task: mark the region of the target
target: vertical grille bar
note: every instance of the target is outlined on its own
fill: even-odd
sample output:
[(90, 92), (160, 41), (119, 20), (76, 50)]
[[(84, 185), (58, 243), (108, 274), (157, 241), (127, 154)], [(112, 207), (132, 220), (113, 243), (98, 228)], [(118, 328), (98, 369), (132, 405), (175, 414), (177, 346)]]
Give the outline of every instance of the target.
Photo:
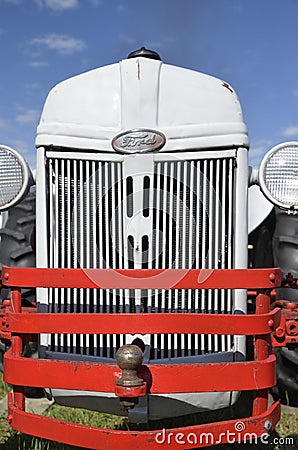
[[(228, 181), (229, 179), (228, 192), (229, 205), (228, 212), (228, 261), (227, 268), (233, 268), (233, 246), (232, 248), (233, 240), (233, 213), (234, 209), (233, 192), (234, 185), (233, 174), (233, 160), (229, 160), (229, 170)], [(227, 311), (232, 313), (232, 291), (228, 289), (227, 294), (228, 299), (227, 304)], [(229, 334), (227, 337), (228, 346), (229, 350), (232, 346), (231, 337)]]
[[(175, 263), (175, 239), (174, 241), (175, 233), (175, 226), (173, 222), (174, 216), (174, 207), (176, 199), (174, 188), (174, 162), (169, 162), (169, 174), (170, 178), (169, 183), (169, 193), (168, 191), (169, 199), (169, 266), (170, 268), (174, 267)], [(168, 354), (172, 356), (173, 346), (174, 340), (176, 335), (172, 336), (169, 336), (168, 343)], [(173, 302), (175, 294), (174, 290), (170, 290), (168, 294), (169, 296), (169, 304), (173, 312), (174, 306)]]
[[(201, 181), (201, 173), (200, 160), (196, 164), (196, 183), (195, 187), (196, 197), (196, 223), (195, 246), (195, 268), (198, 268), (202, 267), (201, 263), (200, 254), (200, 232), (202, 228), (202, 224), (201, 205), (199, 200), (201, 197), (202, 184)], [(202, 308), (198, 301), (202, 299), (201, 294), (199, 290), (195, 290), (195, 312), (200, 312)], [(195, 354), (198, 355), (199, 353), (199, 335), (195, 335)], [(203, 352), (204, 350), (204, 339), (202, 335), (200, 339), (200, 345)]]
[[(105, 256), (104, 267), (109, 269), (110, 265), (110, 252), (111, 250), (109, 244), (110, 244), (109, 233), (109, 174), (109, 165), (105, 163), (104, 168), (104, 216), (105, 250)], [(105, 312), (110, 314), (111, 310), (110, 299), (111, 290), (109, 289), (104, 290), (105, 302)], [(110, 335), (108, 334), (104, 336), (104, 339), (107, 351), (111, 350), (111, 342)]]
[[(190, 198), (189, 203), (190, 201), (189, 212), (189, 232), (188, 255), (188, 267), (193, 267), (194, 261), (193, 255), (196, 244), (196, 237), (194, 234), (194, 220), (195, 214), (194, 207), (194, 203), (197, 197), (194, 188), (195, 188), (194, 179), (194, 161), (192, 161), (188, 164), (190, 172), (189, 180), (190, 192)], [(187, 309), (189, 312), (195, 310), (195, 305), (192, 305), (192, 300), (194, 295), (193, 291), (189, 289), (187, 292), (188, 298), (188, 302)], [(188, 343), (187, 347), (188, 351), (187, 353), (190, 357), (192, 346), (192, 336), (188, 334)]]
[[(123, 226), (123, 210), (122, 206), (123, 204), (123, 200), (122, 183), (119, 182), (119, 180), (122, 180), (122, 169), (119, 164), (115, 166), (116, 174), (116, 179), (115, 183), (117, 183), (117, 210), (116, 208), (117, 216), (117, 222), (118, 226), (117, 233), (118, 239), (117, 243), (117, 247), (119, 255), (119, 268), (124, 268), (124, 249)], [(119, 311), (124, 314), (125, 311), (125, 291), (122, 289), (120, 289), (119, 294)], [(119, 346), (125, 345), (125, 336), (120, 334), (119, 339)]]
[[(54, 261), (53, 257), (55, 248), (54, 238), (55, 234), (54, 226), (55, 228), (55, 212), (54, 207), (55, 209), (54, 202), (55, 201), (54, 194), (54, 183), (53, 176), (54, 178), (53, 167), (53, 162), (54, 161), (50, 160), (49, 169), (49, 236), (50, 247), (49, 250), (49, 267), (52, 268), (54, 267)], [(49, 307), (50, 312), (56, 312), (53, 308), (55, 300), (55, 296), (52, 288), (49, 291), (49, 301), (50, 309)], [(51, 346), (53, 347), (55, 346), (55, 342), (56, 337), (51, 334)]]
[[(83, 162), (81, 159), (79, 162), (79, 218), (78, 222), (79, 226), (79, 262), (81, 267), (85, 267), (84, 239), (84, 193), (83, 189), (84, 185)], [(83, 297), (84, 293), (84, 289), (80, 288), (79, 291), (79, 311), (83, 313), (83, 304), (84, 300)], [(85, 342), (85, 335), (79, 335), (80, 348), (80, 352), (82, 355)]]
[[(219, 182), (221, 175), (220, 161), (218, 159), (216, 162), (216, 170), (215, 191), (217, 194), (215, 197), (215, 216), (214, 237), (215, 241), (214, 242), (215, 251), (214, 260), (214, 265), (215, 269), (219, 268), (220, 249), (219, 240), (219, 230), (220, 212), (219, 207), (220, 209), (220, 197), (217, 196), (220, 192), (219, 187)], [(214, 289), (214, 313), (218, 315), (218, 299), (219, 293), (218, 289)], [(214, 334), (214, 351), (218, 352), (219, 348), (219, 336)]]
[[(180, 178), (179, 176), (180, 168), (178, 164), (175, 164), (175, 169), (176, 189), (176, 200), (174, 210), (174, 221), (176, 229), (175, 244), (175, 268), (179, 268), (179, 262), (180, 244), (179, 246), (180, 240), (180, 208), (181, 186)], [(174, 309), (177, 313), (179, 309), (179, 294), (178, 290), (175, 290), (175, 294)], [(174, 334), (174, 356), (177, 357), (178, 355), (178, 334)]]
[[(112, 214), (109, 219), (110, 231), (112, 235), (112, 239), (110, 239), (112, 243), (111, 259), (112, 259), (111, 263), (111, 267), (119, 267), (119, 261), (117, 264), (117, 257), (116, 250), (117, 252), (116, 237), (116, 202), (115, 193), (116, 195), (115, 172), (115, 167), (111, 165), (110, 169), (111, 173), (110, 174), (109, 197), (111, 205), (111, 210)], [(117, 311), (116, 305), (116, 301), (118, 294), (118, 290), (114, 289), (112, 291), (112, 311), (110, 312), (116, 313)], [(110, 335), (112, 343), (111, 348), (112, 346), (112, 354), (115, 359), (117, 347), (116, 340), (117, 339), (116, 335)]]
[[(213, 246), (214, 242), (214, 220), (213, 215), (214, 211), (213, 210), (214, 206), (213, 191), (213, 160), (211, 160), (209, 166), (209, 177), (207, 190), (208, 200), (207, 199), (208, 208), (207, 213), (209, 217), (208, 232), (209, 237), (208, 264), (207, 268), (210, 269), (214, 267), (214, 262), (213, 258), (214, 250)], [(208, 290), (208, 313), (212, 313), (213, 305), (213, 299), (214, 293), (212, 290)], [(209, 353), (213, 346), (213, 336), (208, 334), (208, 351)]]
[[(225, 228), (226, 226), (226, 218), (227, 212), (226, 208), (227, 200), (226, 196), (227, 184), (226, 175), (227, 171), (226, 167), (227, 165), (227, 161), (223, 159), (222, 164), (222, 178), (221, 205), (222, 211), (221, 232), (221, 236), (224, 236), (226, 232)], [(225, 239), (222, 239), (221, 244), (221, 268), (226, 268), (226, 249), (225, 247), (226, 243)], [(221, 292), (220, 312), (225, 314), (225, 310), (226, 293), (224, 289), (222, 289)], [(222, 351), (227, 351), (227, 338), (225, 335), (221, 335), (221, 341)]]
[[(181, 267), (186, 269), (187, 265), (186, 259), (187, 255), (187, 247), (188, 233), (189, 231), (187, 225), (187, 180), (188, 182), (187, 173), (187, 168), (188, 162), (181, 162), (181, 177), (180, 182), (182, 186), (182, 203), (181, 201), (182, 215), (181, 238), (182, 242), (181, 261)], [(181, 292), (181, 306), (185, 311), (186, 307), (186, 291), (184, 288)], [(185, 335), (181, 335), (181, 342), (180, 346), (181, 350), (181, 356), (185, 356)]]
[[(157, 168), (157, 182), (155, 198), (156, 198), (156, 206), (154, 205), (156, 209), (156, 221), (155, 219), (156, 226), (155, 230), (152, 231), (155, 232), (155, 259), (154, 257), (155, 264), (155, 268), (161, 267), (160, 266), (161, 239), (160, 227), (161, 203), (161, 199), (160, 195), (161, 191), (162, 176), (161, 167), (161, 163)], [(154, 357), (155, 359), (159, 358), (159, 351), (158, 353), (159, 348), (158, 335), (154, 334), (153, 337), (153, 345)], [(159, 297), (160, 295), (158, 290), (155, 290), (154, 295), (154, 308), (155, 312), (160, 312), (159, 307)]]
[[(92, 243), (91, 247), (92, 251), (92, 260), (91, 267), (94, 268), (98, 267), (98, 249), (96, 240), (97, 224), (96, 217), (97, 219), (97, 198), (96, 193), (97, 193), (96, 189), (97, 183), (96, 177), (97, 173), (96, 168), (96, 162), (92, 160), (92, 165), (91, 172), (92, 174), (90, 179), (91, 185), (91, 210), (92, 230)], [(98, 290), (93, 290), (93, 312), (96, 312), (98, 301)], [(99, 342), (98, 335), (95, 335), (93, 339), (94, 345), (94, 355), (98, 357), (98, 348)]]
[[(98, 208), (97, 221), (98, 219), (97, 232), (97, 242), (99, 257), (98, 267), (103, 268), (104, 249), (103, 248), (103, 231), (102, 227), (103, 219), (103, 191), (104, 187), (102, 177), (102, 165), (99, 163), (97, 163), (97, 171), (96, 175), (97, 180), (98, 194), (97, 200)], [(99, 291), (99, 304), (97, 308), (98, 312), (103, 313), (103, 297), (104, 293), (102, 288)], [(99, 336), (99, 356), (103, 357), (103, 336), (101, 333)]]
[[(90, 181), (91, 183), (90, 174), (90, 161), (86, 161), (86, 180), (84, 192), (84, 205), (85, 203), (84, 213), (89, 220), (91, 219), (90, 208), (90, 200), (91, 202), (90, 193)], [(91, 249), (91, 229), (88, 225), (86, 228), (84, 226), (85, 236), (85, 246), (86, 258), (85, 267), (90, 269)], [(86, 304), (85, 311), (90, 314), (90, 289), (85, 289), (85, 300)], [(91, 342), (90, 341), (90, 335), (85, 335), (86, 351), (87, 355), (89, 355)]]
[[(168, 166), (168, 162), (165, 162), (162, 167), (163, 171), (162, 175), (163, 183), (162, 190), (163, 190), (161, 210), (162, 212), (162, 235), (160, 235), (162, 242), (162, 250), (161, 248), (162, 255), (162, 259), (161, 268), (166, 268), (167, 266), (166, 261), (169, 243), (169, 240), (163, 238), (163, 235), (166, 231), (167, 226), (168, 202), (167, 182), (167, 178), (168, 172), (167, 173)], [(162, 288), (161, 293), (161, 312), (167, 312), (166, 303), (166, 290)], [(161, 358), (165, 357), (164, 351), (165, 349), (165, 338), (167, 342), (168, 340), (168, 337), (163, 334), (161, 336)], [(166, 343), (166, 348), (168, 348), (168, 342)]]
[[(59, 263), (58, 259), (59, 255), (59, 223), (60, 219), (59, 212), (59, 180), (58, 159), (55, 162), (55, 173), (56, 173), (54, 186), (55, 192), (54, 196), (55, 200), (55, 237), (54, 244), (55, 248), (54, 253), (54, 267), (59, 267)], [(58, 295), (59, 290), (55, 288), (54, 294), (55, 292), (54, 303), (54, 312), (59, 312), (61, 303), (61, 299)], [(61, 335), (55, 335), (55, 349), (60, 352)]]
[[(200, 174), (202, 173), (203, 182), (202, 203), (203, 207), (202, 212), (202, 236), (201, 234), (202, 240), (202, 246), (201, 263), (202, 269), (206, 269), (206, 251), (207, 231), (206, 216), (206, 212), (204, 209), (204, 205), (206, 205), (205, 208), (207, 208), (207, 175), (206, 177), (207, 171), (207, 162), (205, 159), (203, 162), (203, 170)], [(205, 298), (206, 294), (205, 289), (202, 289), (201, 293), (202, 299), (201, 301), (202, 303), (201, 309), (204, 314), (207, 311)], [(205, 335), (202, 335), (201, 337), (202, 355), (208, 350), (205, 348)], [(200, 160), (200, 167), (202, 163)]]

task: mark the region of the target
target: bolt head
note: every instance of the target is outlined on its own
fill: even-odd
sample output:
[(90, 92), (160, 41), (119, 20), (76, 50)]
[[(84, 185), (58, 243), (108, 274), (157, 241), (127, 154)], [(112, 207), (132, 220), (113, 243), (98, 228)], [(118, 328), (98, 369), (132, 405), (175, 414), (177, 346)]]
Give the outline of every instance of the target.
[(269, 278), (271, 282), (275, 282), (276, 277), (275, 273), (270, 273), (269, 276)]
[(272, 428), (272, 424), (271, 421), (267, 420), (266, 419), (264, 426), (265, 430), (269, 432)]
[(285, 334), (283, 329), (282, 327), (278, 327), (275, 331), (276, 336), (281, 337), (285, 335), (283, 334)]
[(2, 306), (5, 307), (10, 307), (11, 305), (11, 301), (8, 299), (4, 299), (2, 303)]

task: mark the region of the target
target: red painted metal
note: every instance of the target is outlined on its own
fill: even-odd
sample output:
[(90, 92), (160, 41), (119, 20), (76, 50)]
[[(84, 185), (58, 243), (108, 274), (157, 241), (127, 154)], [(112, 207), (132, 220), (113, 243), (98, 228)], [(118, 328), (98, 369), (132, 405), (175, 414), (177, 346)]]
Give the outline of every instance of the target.
[[(91, 362), (22, 358), (20, 343), (30, 333), (104, 333), (135, 333), (141, 331), (147, 333), (243, 334), (256, 336), (256, 352), (254, 361), (226, 363), (184, 364), (166, 364), (142, 366), (137, 374), (145, 381), (137, 395), (143, 395), (145, 385), (149, 393), (154, 394), (193, 392), (215, 392), (251, 390), (256, 391), (252, 417), (240, 420), (245, 426), (245, 431), (238, 432), (238, 441), (243, 440), (246, 433), (254, 433), (259, 436), (267, 432), (265, 422), (269, 420), (274, 428), (280, 416), (280, 406), (277, 402), (267, 411), (267, 389), (275, 384), (275, 356), (268, 354), (268, 340), (271, 332), (280, 324), (280, 314), (278, 309), (269, 312), (268, 295), (258, 294), (256, 302), (256, 315), (155, 314), (59, 314), (21, 313), (19, 289), (13, 289), (11, 308), (6, 310), (2, 328), (3, 333), (12, 333), (14, 345), (5, 355), (5, 381), (14, 385), (14, 391), (9, 400), (9, 420), (14, 428), (23, 432), (79, 446), (93, 448), (146, 449), (159, 448), (156, 438), (157, 431), (133, 432), (114, 430), (105, 430), (67, 423), (33, 415), (25, 412), (21, 385), (102, 392), (115, 392), (117, 379), (121, 376), (121, 371), (115, 365)], [(281, 273), (279, 269), (232, 270), (123, 270), (97, 269), (35, 269), (3, 268), (3, 284), (10, 286), (94, 288), (145, 289), (206, 289), (245, 288), (254, 289), (278, 287), (281, 283)], [(227, 433), (235, 433), (235, 425), (239, 420), (232, 420), (165, 431), (175, 437), (182, 435), (211, 433), (213, 441), (199, 442), (201, 447), (214, 444), (228, 442)], [(183, 444), (171, 441), (171, 448), (194, 448), (189, 443)], [(120, 391), (118, 395), (128, 397), (137, 393)]]
[[(25, 408), (24, 383), (17, 383), (13, 386), (14, 392), (13, 401), (14, 399), (14, 406), (18, 409), (24, 410)], [(22, 336), (12, 335), (12, 342), (10, 351), (13, 356), (17, 359), (22, 356), (23, 348)], [(18, 289), (14, 289), (11, 295), (11, 302), (13, 309), (18, 314), (21, 310), (22, 300), (21, 291), (18, 287)]]
[(20, 286), (25, 287), (93, 288), (116, 289), (235, 289), (239, 288), (248, 289), (271, 288), (280, 286), (282, 279), (282, 274), (280, 269), (184, 269), (140, 269), (136, 270), (130, 269), (71, 269), (17, 268), (2, 266), (2, 279), (3, 285), (14, 287)]
[[(280, 404), (276, 401), (266, 412), (257, 416), (246, 418), (171, 429), (150, 431), (134, 431), (110, 430), (75, 424), (20, 411), (10, 407), (9, 411), (11, 427), (21, 432), (33, 434), (39, 437), (91, 449), (106, 450), (116, 449), (123, 450), (149, 450), (167, 447), (175, 450), (196, 448), (219, 444), (244, 442), (255, 444), (255, 438), (268, 435), (265, 425), (269, 420), (273, 429), (280, 418)], [(248, 441), (251, 435), (252, 442)]]
[[(261, 361), (266, 360), (269, 354), (269, 334), (266, 334), (255, 337), (255, 361)], [(253, 415), (258, 415), (266, 411), (268, 404), (268, 390), (264, 389), (260, 390), (255, 390), (255, 397), (253, 403)], [(256, 298), (256, 314), (266, 314), (270, 309), (270, 295), (260, 293)]]
[(3, 331), (17, 333), (49, 333), (82, 334), (110, 333), (117, 334), (128, 333), (133, 334), (141, 332), (149, 334), (156, 333), (183, 333), (249, 335), (255, 335), (271, 333), (273, 328), (278, 326), (280, 322), (280, 310), (277, 308), (265, 314), (257, 315), (235, 315), (219, 314), (173, 313), (108, 314), (68, 313), (35, 313), (31, 314), (7, 312)]
[[(137, 375), (146, 381), (151, 394), (165, 393), (204, 392), (250, 390), (267, 388), (275, 385), (275, 356), (271, 355), (263, 361), (250, 361), (226, 363), (180, 364), (150, 364), (142, 366)], [(4, 380), (8, 383), (16, 385), (22, 384), (30, 386), (105, 392), (115, 392), (115, 380), (121, 376), (121, 371), (116, 365), (101, 363), (77, 361), (67, 361), (14, 357), (9, 350), (5, 353), (5, 367)], [(187, 373), (187, 383), (183, 382)]]
[(7, 322), (7, 316), (8, 308), (6, 308), (1, 310), (0, 311), (0, 337), (2, 340), (6, 340), (10, 342), (12, 341), (12, 336), (10, 332), (6, 330)]
[(119, 397), (128, 398), (133, 398), (145, 396), (148, 392), (147, 387), (147, 382), (142, 382), (144, 383), (140, 386), (135, 386), (131, 387), (115, 385), (115, 395)]
[(276, 300), (272, 305), (272, 307), (277, 307), (281, 308), (281, 318), (280, 323), (274, 330), (272, 334), (272, 347), (281, 347), (285, 346), (289, 344), (298, 344), (298, 307), (297, 303), (284, 300)]

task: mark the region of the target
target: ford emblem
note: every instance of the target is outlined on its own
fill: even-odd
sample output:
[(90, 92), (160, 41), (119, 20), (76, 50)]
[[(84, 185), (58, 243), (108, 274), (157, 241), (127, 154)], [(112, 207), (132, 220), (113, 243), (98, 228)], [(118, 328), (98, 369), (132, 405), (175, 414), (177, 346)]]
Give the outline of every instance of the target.
[(139, 153), (152, 152), (161, 149), (165, 145), (166, 139), (163, 133), (154, 130), (146, 129), (134, 129), (122, 133), (114, 137), (112, 141), (112, 146), (115, 150), (119, 152), (128, 154)]

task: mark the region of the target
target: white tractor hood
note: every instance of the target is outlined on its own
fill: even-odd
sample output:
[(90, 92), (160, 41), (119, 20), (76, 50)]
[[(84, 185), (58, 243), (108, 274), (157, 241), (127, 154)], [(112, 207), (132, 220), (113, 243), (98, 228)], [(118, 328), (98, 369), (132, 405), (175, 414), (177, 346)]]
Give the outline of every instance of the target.
[(111, 144), (112, 139), (120, 133), (139, 128), (151, 129), (162, 132), (166, 137), (166, 143), (161, 152), (192, 149), (214, 148), (249, 147), (247, 129), (243, 119), (240, 103), (233, 89), (226, 83), (219, 79), (197, 72), (164, 64), (160, 61), (138, 57), (124, 60), (119, 63), (96, 69), (61, 82), (51, 90), (45, 104), (37, 131), (36, 146), (57, 146), (69, 148), (115, 152)]

